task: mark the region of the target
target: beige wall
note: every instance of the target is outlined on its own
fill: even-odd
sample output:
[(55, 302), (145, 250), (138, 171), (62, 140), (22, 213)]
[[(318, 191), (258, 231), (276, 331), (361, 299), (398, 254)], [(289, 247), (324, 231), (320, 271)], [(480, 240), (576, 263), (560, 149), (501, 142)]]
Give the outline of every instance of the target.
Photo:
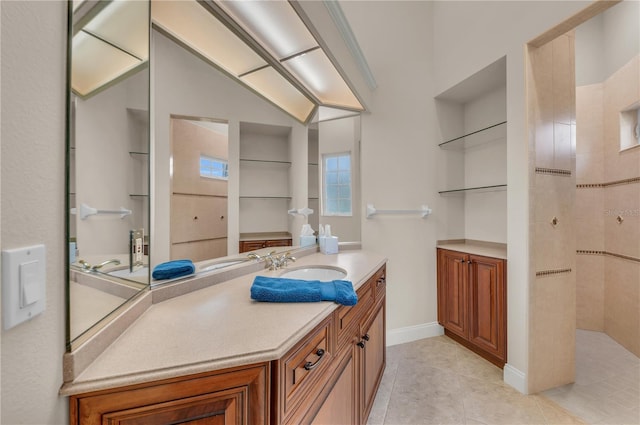
[(62, 382), (62, 356), (65, 350), (65, 337), (64, 226), (65, 100), (66, 1), (36, 1), (4, 2), (0, 4), (1, 18), (1, 114), (2, 118), (1, 191), (1, 249), (16, 248), (44, 242), (46, 249), (46, 309), (42, 314), (1, 334), (1, 424), (68, 424), (67, 400), (57, 395)]

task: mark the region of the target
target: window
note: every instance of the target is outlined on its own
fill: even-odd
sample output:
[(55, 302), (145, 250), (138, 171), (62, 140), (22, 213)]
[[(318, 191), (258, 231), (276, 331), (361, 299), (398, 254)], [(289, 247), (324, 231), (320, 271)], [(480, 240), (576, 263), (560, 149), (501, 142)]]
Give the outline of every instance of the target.
[(227, 160), (200, 155), (200, 176), (202, 177), (225, 180), (228, 180), (228, 164)]
[(635, 147), (640, 146), (640, 102), (636, 102), (636, 103), (628, 107), (624, 110), (620, 112), (620, 151)]
[(342, 153), (340, 154), (327, 154), (323, 155), (323, 214), (329, 216), (352, 216), (351, 167), (351, 157), (350, 153)]

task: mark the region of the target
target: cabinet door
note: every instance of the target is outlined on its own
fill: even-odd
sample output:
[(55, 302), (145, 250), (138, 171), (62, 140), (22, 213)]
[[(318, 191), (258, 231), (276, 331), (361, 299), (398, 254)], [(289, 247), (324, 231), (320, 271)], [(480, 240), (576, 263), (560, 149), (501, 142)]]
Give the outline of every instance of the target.
[(372, 316), (373, 318), (362, 327), (361, 339), (357, 344), (360, 349), (361, 367), (361, 423), (366, 423), (371, 408), (385, 368), (385, 306), (384, 299)]
[(269, 394), (268, 390), (270, 370), (269, 363), (231, 369), (156, 382), (72, 396), (70, 398), (70, 423), (74, 425), (105, 425), (168, 424), (187, 423), (196, 425), (203, 424), (267, 424), (269, 420)]
[(504, 260), (471, 255), (470, 260), (470, 282), (469, 309), (470, 313), (469, 324), (469, 339), (473, 344), (504, 361), (506, 360), (506, 292), (504, 274)]
[(330, 391), (311, 423), (315, 425), (356, 424), (357, 402), (355, 386), (356, 380), (356, 372), (355, 361), (353, 353), (353, 345), (346, 349), (346, 355), (342, 358), (337, 372), (338, 376), (333, 385)]
[(203, 424), (212, 425), (221, 425), (242, 424), (242, 400), (243, 392), (241, 388), (233, 391), (228, 391), (180, 400), (107, 413), (102, 416), (103, 424), (116, 425), (174, 424), (175, 423), (197, 425)]
[(467, 263), (468, 255), (453, 251), (443, 250), (438, 250), (438, 315), (439, 323), (448, 330), (466, 339), (468, 337), (467, 314), (467, 294), (468, 272)]

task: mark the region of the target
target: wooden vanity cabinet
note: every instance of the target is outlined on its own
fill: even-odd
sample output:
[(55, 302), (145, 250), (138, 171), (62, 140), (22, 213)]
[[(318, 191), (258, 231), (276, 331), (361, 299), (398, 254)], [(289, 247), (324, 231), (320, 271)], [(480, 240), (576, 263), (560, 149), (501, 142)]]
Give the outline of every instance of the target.
[[(280, 370), (278, 378), (274, 373), (273, 383), (279, 383), (278, 397), (272, 410), (278, 417), (273, 418), (273, 424), (364, 424), (367, 420), (385, 368), (385, 313), (386, 269), (384, 265), (358, 289), (358, 303), (354, 306), (342, 306), (335, 310), (329, 320), (331, 336), (333, 342), (332, 355), (328, 358), (324, 370), (320, 370), (307, 388), (298, 390), (305, 393), (294, 407), (289, 403), (289, 394), (286, 390), (288, 384), (287, 375), (282, 372), (282, 359), (279, 365), (272, 365), (272, 371)], [(312, 344), (305, 350), (301, 349), (303, 341), (300, 347), (296, 346), (285, 358), (297, 352), (313, 353), (316, 345)], [(306, 361), (315, 361), (312, 355)], [(326, 329), (323, 323), (320, 328)]]
[(242, 253), (256, 250), (268, 247), (283, 247), (292, 246), (292, 239), (266, 239), (262, 240), (247, 240), (239, 242), (239, 253)]
[(321, 424), (365, 424), (369, 414), (385, 368), (385, 312), (386, 270), (384, 265), (358, 289), (358, 303), (354, 306), (341, 306), (323, 320), (310, 332), (303, 337), (280, 359), (268, 362), (153, 382), (70, 396), (70, 424), (75, 425), (202, 424), (271, 424), (276, 425)]
[(268, 362), (254, 365), (195, 375), (83, 394), (70, 397), (70, 424), (87, 425), (132, 425), (155, 424), (239, 424), (268, 424), (269, 416), (269, 406), (270, 366)]
[(502, 368), (507, 361), (506, 341), (506, 260), (469, 254), (445, 249), (438, 249), (437, 274), (438, 304), (438, 321), (446, 329), (444, 333), (493, 363)]

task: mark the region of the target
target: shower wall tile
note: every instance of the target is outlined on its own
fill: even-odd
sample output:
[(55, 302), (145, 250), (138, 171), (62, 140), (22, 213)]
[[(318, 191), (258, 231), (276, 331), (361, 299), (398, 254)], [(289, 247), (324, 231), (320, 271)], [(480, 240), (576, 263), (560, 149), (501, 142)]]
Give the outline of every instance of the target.
[(580, 329), (604, 332), (604, 267), (605, 257), (602, 255), (578, 255), (576, 259), (576, 326)]
[(573, 160), (575, 156), (572, 146), (572, 125), (563, 123), (555, 122), (553, 127), (554, 129), (554, 164), (553, 168), (565, 170), (573, 170)]
[(531, 56), (531, 64), (534, 95), (531, 100), (535, 101), (535, 110), (537, 122), (544, 123), (552, 123), (554, 119), (554, 97), (553, 74), (552, 70), (553, 66), (553, 48), (551, 42), (538, 48), (533, 50)]
[(577, 129), (579, 142), (576, 148), (578, 154), (591, 153), (603, 154), (603, 108), (603, 83), (581, 86), (576, 88), (576, 114), (577, 120), (580, 124)]
[(544, 123), (541, 122), (536, 125), (535, 136), (535, 145), (536, 149), (535, 156), (536, 161), (535, 163), (537, 167), (551, 168), (555, 168), (554, 155), (555, 157), (554, 144), (554, 124), (550, 122)]
[(553, 120), (557, 123), (571, 124), (575, 122), (575, 106), (574, 59), (575, 55), (570, 53), (574, 51), (574, 40), (573, 31), (557, 38), (551, 42), (552, 48), (552, 58), (553, 64), (552, 68), (553, 98)]
[(607, 182), (640, 176), (640, 147), (620, 152), (620, 138), (619, 116), (620, 112), (636, 102), (640, 101), (640, 56), (636, 56), (629, 62), (604, 82), (604, 120), (605, 142), (605, 176)]
[(604, 250), (604, 188), (582, 188), (576, 190), (575, 214), (576, 246), (577, 250)]
[[(634, 257), (640, 259), (640, 183), (635, 183), (605, 187), (605, 191), (603, 214), (605, 226), (605, 250), (609, 252)], [(618, 215), (622, 218), (622, 222), (618, 223), (617, 219)]]
[(599, 83), (576, 88), (576, 120), (579, 124), (577, 128), (576, 159), (576, 180), (578, 184), (599, 183), (604, 182), (604, 137), (603, 114), (603, 84)]
[(536, 278), (531, 287), (530, 325), (529, 392), (534, 393), (573, 382), (575, 378), (575, 319), (576, 315), (575, 276), (574, 272)]
[(637, 356), (640, 356), (640, 263), (609, 256), (607, 256), (605, 262), (605, 332), (622, 345)]
[[(535, 108), (534, 121), (530, 121), (533, 133), (535, 163), (531, 170), (530, 181), (535, 183), (530, 192), (532, 206), (530, 220), (531, 249), (533, 273), (560, 270), (571, 271), (532, 278), (530, 289), (530, 318), (528, 388), (530, 393), (573, 382), (576, 317), (576, 232), (575, 228), (576, 176), (576, 157), (575, 96), (573, 34), (569, 33), (531, 52), (530, 73), (534, 84), (528, 84), (529, 109)], [(565, 175), (535, 173), (535, 167), (563, 170)], [(551, 222), (555, 216), (559, 222), (554, 226)]]

